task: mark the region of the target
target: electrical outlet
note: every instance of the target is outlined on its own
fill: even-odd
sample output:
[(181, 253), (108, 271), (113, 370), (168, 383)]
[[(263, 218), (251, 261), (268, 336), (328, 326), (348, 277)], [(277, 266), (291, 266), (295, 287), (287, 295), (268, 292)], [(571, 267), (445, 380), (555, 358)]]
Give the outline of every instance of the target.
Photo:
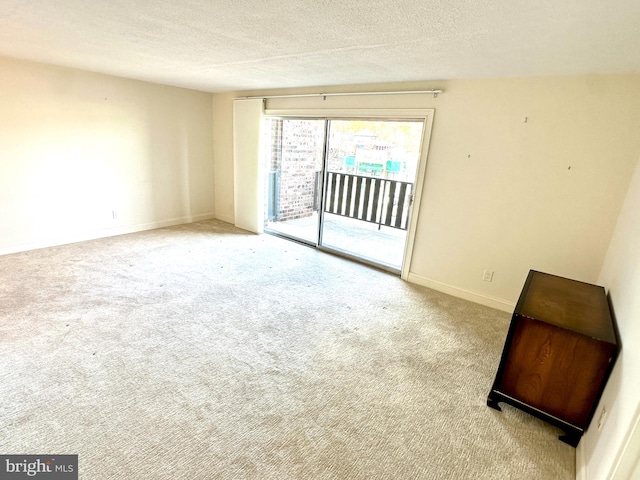
[(117, 220), (119, 217), (118, 211), (116, 210), (112, 210), (112, 218), (113, 220)]
[(484, 270), (483, 279), (483, 281), (488, 282), (492, 282), (494, 271)]
[(607, 416), (607, 411), (606, 406), (602, 408), (599, 418), (598, 417), (597, 428), (599, 430), (601, 430)]

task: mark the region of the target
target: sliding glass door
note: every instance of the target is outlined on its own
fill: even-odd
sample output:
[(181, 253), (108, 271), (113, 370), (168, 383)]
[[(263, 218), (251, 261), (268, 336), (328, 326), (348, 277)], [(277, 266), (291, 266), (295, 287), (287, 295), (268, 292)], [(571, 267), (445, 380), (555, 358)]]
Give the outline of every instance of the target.
[(269, 149), (265, 230), (395, 271), (400, 271), (404, 255), (423, 131), (423, 121), (268, 118)]

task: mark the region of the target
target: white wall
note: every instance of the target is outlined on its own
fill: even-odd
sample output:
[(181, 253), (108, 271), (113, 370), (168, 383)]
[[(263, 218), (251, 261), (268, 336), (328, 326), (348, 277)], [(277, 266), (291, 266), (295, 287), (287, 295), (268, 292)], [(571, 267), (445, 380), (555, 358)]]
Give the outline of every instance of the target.
[[(593, 76), (451, 81), (306, 89), (272, 92), (243, 92), (238, 95), (344, 91), (407, 90), (442, 87), (446, 92), (435, 99), (429, 96), (367, 96), (287, 99), (269, 100), (266, 108), (435, 108), (435, 114), (427, 169), (410, 276), (410, 280), (509, 311), (517, 299), (529, 269), (536, 269), (596, 284), (635, 162), (640, 154), (640, 137), (634, 134), (640, 127), (640, 75)], [(232, 145), (230, 132), (221, 126), (231, 123), (231, 95), (214, 95), (214, 131), (216, 175), (216, 216), (232, 219)], [(482, 282), (482, 273), (486, 269), (495, 271), (493, 282)]]
[[(4, 253), (184, 222), (214, 216), (212, 111), (211, 94), (129, 80), (70, 69), (0, 58), (0, 253)], [(112, 210), (118, 211), (118, 219), (112, 219)]]
[(635, 170), (600, 276), (599, 281), (608, 291), (614, 314), (619, 328), (622, 345), (622, 349), (595, 415), (597, 419), (603, 407), (609, 412), (600, 432), (592, 425), (583, 438), (579, 446), (582, 455), (587, 461), (586, 466), (582, 466), (582, 478), (593, 480), (607, 479), (618, 459), (617, 455), (630, 437), (632, 427), (640, 414), (640, 384), (638, 380), (640, 372), (640, 251), (638, 240), (640, 236), (640, 161)]
[(214, 153), (215, 211), (216, 218), (233, 224), (235, 215), (234, 208), (234, 174), (233, 151), (233, 100), (237, 95), (233, 93), (221, 93), (213, 95), (213, 119)]

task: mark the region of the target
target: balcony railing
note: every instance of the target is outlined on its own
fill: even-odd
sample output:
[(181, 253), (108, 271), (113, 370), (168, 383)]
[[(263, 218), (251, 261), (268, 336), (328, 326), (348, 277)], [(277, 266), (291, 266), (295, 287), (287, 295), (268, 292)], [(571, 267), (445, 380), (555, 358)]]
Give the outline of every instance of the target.
[(325, 212), (352, 218), (368, 222), (404, 230), (408, 228), (409, 211), (413, 196), (413, 183), (382, 178), (334, 172), (328, 172), (327, 179), (325, 207)]

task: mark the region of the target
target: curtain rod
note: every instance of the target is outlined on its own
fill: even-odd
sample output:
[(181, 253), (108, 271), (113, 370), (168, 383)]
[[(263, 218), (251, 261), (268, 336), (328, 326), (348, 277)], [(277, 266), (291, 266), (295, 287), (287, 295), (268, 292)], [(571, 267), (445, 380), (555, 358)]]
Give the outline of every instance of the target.
[(405, 94), (429, 94), (433, 95), (433, 98), (437, 98), (439, 94), (445, 91), (441, 89), (433, 89), (431, 90), (398, 91), (363, 92), (341, 93), (321, 93), (299, 94), (277, 95), (253, 96), (239, 97), (239, 99), (264, 99), (287, 98), (316, 97), (322, 97), (324, 98), (332, 96), (350, 96), (373, 95), (382, 95)]

